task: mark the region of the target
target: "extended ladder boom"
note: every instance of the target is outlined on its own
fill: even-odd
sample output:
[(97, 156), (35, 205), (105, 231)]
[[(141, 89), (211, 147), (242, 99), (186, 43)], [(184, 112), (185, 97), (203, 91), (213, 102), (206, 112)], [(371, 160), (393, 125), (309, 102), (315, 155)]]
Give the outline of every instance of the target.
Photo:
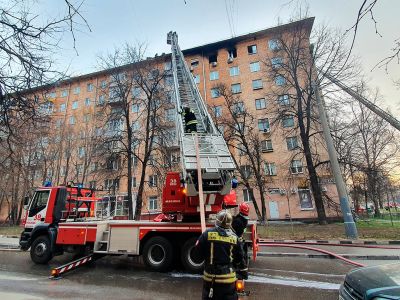
[(327, 74), (324, 74), (325, 77), (342, 89), (348, 94), (364, 105), (383, 119), (385, 120), (394, 127), (398, 130), (400, 130), (400, 121), (398, 120), (393, 116), (376, 105), (364, 97), (354, 91), (350, 88), (348, 87), (340, 81), (334, 78)]
[[(191, 73), (185, 61), (182, 53), (178, 44), (178, 37), (176, 32), (169, 32), (167, 38), (167, 43), (171, 45), (172, 69), (174, 81), (174, 94), (178, 112), (185, 107), (189, 108), (196, 115), (197, 125), (198, 146), (203, 187), (205, 193), (219, 193), (223, 195), (228, 194), (231, 188), (231, 173), (235, 169), (235, 165), (225, 141), (223, 137), (218, 131), (209, 113)], [(188, 196), (194, 196), (198, 194), (197, 174), (196, 143), (195, 139), (197, 135), (190, 133), (185, 133), (182, 115), (179, 113), (176, 120), (177, 135), (180, 144), (183, 173), (186, 184)]]

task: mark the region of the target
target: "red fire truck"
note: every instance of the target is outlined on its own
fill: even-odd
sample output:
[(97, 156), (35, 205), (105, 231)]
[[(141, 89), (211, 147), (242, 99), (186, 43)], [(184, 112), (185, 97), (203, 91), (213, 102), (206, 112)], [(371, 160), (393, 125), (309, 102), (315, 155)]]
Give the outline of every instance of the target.
[[(142, 255), (145, 263), (151, 268), (158, 271), (164, 271), (170, 269), (175, 258), (179, 258), (184, 268), (189, 271), (196, 272), (202, 269), (204, 263), (196, 258), (192, 252), (195, 242), (202, 230), (199, 222), (185, 222), (186, 209), (193, 221), (193, 211), (198, 205), (198, 198), (185, 196), (184, 187), (179, 184), (175, 186), (165, 185), (163, 203), (167, 204), (168, 196), (172, 194), (181, 196), (171, 200), (178, 200), (174, 215), (171, 206), (165, 205), (168, 209), (154, 221), (113, 220), (115, 219), (101, 220), (96, 217), (95, 211), (96, 203), (100, 198), (95, 197), (94, 191), (73, 186), (44, 187), (37, 189), (28, 206), (24, 222), (25, 226), (20, 239), (21, 250), (30, 250), (31, 259), (37, 264), (44, 264), (51, 260), (53, 256), (60, 255), (66, 252), (73, 252), (82, 256), (86, 254), (96, 257), (127, 254), (133, 256)], [(210, 207), (206, 214), (216, 213), (225, 205), (231, 206), (233, 193), (231, 193), (225, 197), (208, 197), (205, 205)], [(253, 249), (254, 259), (256, 254), (256, 225), (250, 223), (246, 237), (246, 243)], [(167, 181), (173, 182), (180, 173), (167, 173)], [(206, 226), (214, 226), (211, 222)], [(180, 221), (178, 213), (182, 216)]]

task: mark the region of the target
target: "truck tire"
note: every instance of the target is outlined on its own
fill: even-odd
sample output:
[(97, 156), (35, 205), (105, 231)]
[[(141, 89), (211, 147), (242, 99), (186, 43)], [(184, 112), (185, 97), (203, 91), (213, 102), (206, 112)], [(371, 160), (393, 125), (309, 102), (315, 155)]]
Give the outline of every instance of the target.
[(204, 261), (197, 257), (196, 256), (193, 250), (194, 250), (195, 244), (197, 240), (198, 239), (194, 237), (189, 239), (183, 244), (181, 252), (181, 260), (182, 264), (187, 271), (193, 273), (199, 273), (203, 270), (204, 266)]
[(31, 247), (30, 254), (32, 261), (38, 264), (45, 264), (49, 262), (52, 258), (51, 246), (50, 239), (45, 235), (41, 235), (43, 236), (39, 236), (32, 242)]
[(171, 267), (173, 260), (173, 247), (171, 243), (167, 239), (163, 237), (151, 237), (145, 244), (143, 248), (143, 257), (145, 264), (153, 270), (163, 272), (161, 271), (166, 271)]

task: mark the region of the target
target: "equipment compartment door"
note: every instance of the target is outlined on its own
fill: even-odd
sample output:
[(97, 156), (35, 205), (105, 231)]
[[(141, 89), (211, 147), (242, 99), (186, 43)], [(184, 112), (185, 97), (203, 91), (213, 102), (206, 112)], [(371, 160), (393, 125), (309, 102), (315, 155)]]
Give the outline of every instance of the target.
[(110, 234), (111, 234), (110, 238), (109, 253), (118, 253), (139, 254), (139, 227), (126, 227), (110, 226)]

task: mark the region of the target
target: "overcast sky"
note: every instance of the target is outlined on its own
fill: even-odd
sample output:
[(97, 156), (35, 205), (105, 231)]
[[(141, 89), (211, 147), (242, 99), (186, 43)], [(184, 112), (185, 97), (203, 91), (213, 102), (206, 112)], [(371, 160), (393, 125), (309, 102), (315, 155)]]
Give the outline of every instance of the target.
[[(135, 41), (144, 42), (148, 45), (148, 56), (171, 52), (166, 42), (167, 31), (173, 30), (178, 33), (181, 48), (185, 49), (223, 39), (263, 29), (277, 25), (279, 21), (285, 24), (296, 9), (295, 4), (285, 5), (290, 0), (185, 0), (167, 0), (85, 0), (81, 10), (91, 28), (92, 33), (82, 26), (76, 36), (77, 40), (76, 45), (79, 57), (72, 48), (72, 41), (69, 35), (65, 35), (62, 45), (64, 49), (58, 59), (60, 68), (68, 66), (73, 75), (84, 74), (97, 70), (96, 63), (97, 55), (111, 51), (125, 42), (134, 43)], [(381, 37), (375, 34), (374, 24), (368, 17), (361, 23), (355, 46), (354, 53), (360, 57), (365, 72), (369, 77), (371, 87), (378, 87), (395, 115), (400, 116), (400, 89), (394, 86), (393, 81), (400, 79), (400, 65), (394, 62), (389, 66), (389, 75), (381, 69), (371, 71), (375, 64), (389, 54), (396, 38), (400, 38), (400, 0), (379, 0), (374, 11)], [(362, 0), (308, 0), (309, 8), (308, 15), (316, 17), (315, 24), (324, 23), (336, 28), (347, 29), (353, 25)], [(40, 13), (50, 16), (65, 8), (62, 0), (40, 0)]]

